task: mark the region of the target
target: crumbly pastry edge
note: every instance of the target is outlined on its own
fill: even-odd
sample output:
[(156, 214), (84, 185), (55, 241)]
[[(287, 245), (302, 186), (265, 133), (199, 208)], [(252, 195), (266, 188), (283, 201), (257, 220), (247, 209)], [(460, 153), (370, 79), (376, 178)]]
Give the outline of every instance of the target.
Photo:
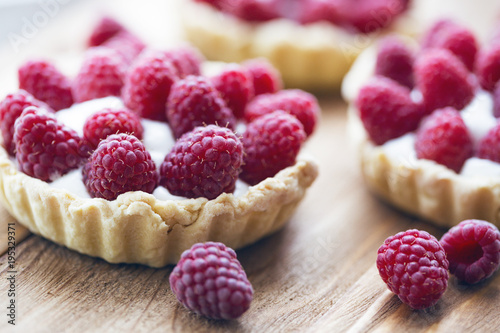
[(219, 241), (237, 250), (281, 229), (291, 216), (318, 174), (317, 164), (313, 160), (301, 159), (294, 165), (250, 188), (246, 194), (238, 198), (231, 194), (223, 194), (213, 200), (203, 198), (174, 201), (157, 200), (153, 195), (138, 191), (122, 194), (115, 200), (80, 198), (64, 190), (52, 188), (48, 183), (28, 176), (17, 170), (4, 149), (0, 147), (0, 200), (9, 213), (32, 232), (59, 244), (81, 253), (100, 258), (112, 263), (138, 263), (154, 267), (160, 267), (178, 262), (182, 252), (198, 242)]

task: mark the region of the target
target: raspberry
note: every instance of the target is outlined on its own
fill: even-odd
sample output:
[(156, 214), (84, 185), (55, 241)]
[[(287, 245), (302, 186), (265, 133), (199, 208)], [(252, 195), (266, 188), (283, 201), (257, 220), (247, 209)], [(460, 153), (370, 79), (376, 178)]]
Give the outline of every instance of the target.
[(480, 84), (482, 88), (489, 91), (493, 91), (498, 81), (500, 81), (500, 42), (491, 44), (488, 49), (481, 50), (478, 56), (477, 63), (476, 73)]
[(344, 19), (342, 14), (341, 9), (342, 0), (308, 0), (306, 1), (301, 1), (299, 5), (299, 11), (297, 17), (297, 21), (302, 24), (306, 24), (313, 23), (321, 21), (327, 21), (339, 26), (345, 24)]
[(102, 47), (96, 47), (89, 50), (86, 55), (80, 70), (73, 83), (73, 95), (76, 102), (80, 102), (110, 96), (120, 96), (123, 85), (127, 67), (122, 57), (115, 51), (111, 49)]
[(282, 89), (283, 85), (280, 73), (265, 59), (255, 59), (244, 62), (243, 65), (251, 75), (253, 82), (255, 96), (268, 93), (274, 93)]
[(14, 141), (16, 145), (16, 156), (19, 167), (21, 171), (30, 176), (49, 182), (54, 180), (73, 169), (78, 167), (83, 164), (89, 155), (89, 148), (74, 130), (70, 129), (59, 123), (57, 121), (53, 114), (42, 108), (33, 107), (29, 107), (24, 110), (15, 123)]
[(446, 252), (450, 265), (450, 272), (456, 276), (459, 280), (472, 284), (477, 283), (491, 276), (500, 267), (500, 233), (497, 227), (489, 222), (478, 220), (465, 220), (452, 228), (441, 238), (440, 243)]
[(166, 58), (174, 65), (177, 70), (181, 79), (189, 75), (200, 75), (201, 71), (200, 66), (204, 59), (204, 57), (200, 54), (198, 50), (190, 46), (185, 46), (170, 50), (169, 50), (164, 53)]
[(89, 38), (88, 43), (89, 47), (99, 46), (101, 45), (120, 32), (127, 30), (118, 22), (111, 17), (105, 16), (100, 21), (94, 28)]
[(183, 134), (190, 131), (198, 126), (213, 124), (234, 128), (235, 118), (232, 112), (226, 105), (219, 93), (208, 79), (204, 77), (194, 76), (189, 76), (175, 83), (167, 102), (167, 118), (170, 124), (175, 137), (178, 138)]
[(238, 118), (243, 118), (246, 105), (254, 96), (253, 80), (248, 72), (242, 67), (236, 64), (232, 64), (225, 67), (223, 71), (211, 79), (215, 87), (219, 91), (227, 106), (232, 110), (234, 115)]
[(183, 253), (180, 260), (169, 277), (170, 286), (179, 301), (187, 308), (201, 315), (214, 319), (234, 319), (241, 316), (250, 306), (253, 296), (253, 289), (242, 266), (238, 260), (235, 251), (221, 243), (215, 242), (197, 243)]
[(10, 155), (14, 155), (15, 149), (15, 142), (13, 141), (14, 131), (14, 124), (16, 120), (21, 114), (26, 107), (33, 106), (46, 109), (47, 111), (54, 112), (49, 106), (42, 102), (37, 100), (29, 93), (23, 90), (20, 90), (15, 93), (7, 95), (5, 99), (0, 104), (0, 130), (2, 134), (3, 141), (3, 145)]
[(243, 170), (239, 177), (252, 186), (269, 177), (273, 177), (277, 173), (283, 169), (294, 164), (299, 151), (306, 138), (306, 134), (303, 129), (303, 126), (298, 119), (283, 111), (279, 110), (260, 117), (249, 124), (243, 135), (242, 141), (245, 152)]
[(248, 105), (245, 111), (245, 118), (247, 122), (251, 122), (255, 119), (265, 114), (267, 114), (277, 110), (282, 110), (294, 115), (303, 125), (305, 131), (308, 137), (313, 133), (320, 111), (317, 99), (312, 94), (299, 90), (293, 89), (291, 90), (283, 90), (273, 94), (268, 94), (260, 95), (253, 99)]
[(417, 59), (415, 66), (416, 84), (423, 96), (424, 103), (429, 113), (436, 109), (443, 108), (449, 106), (453, 107), (459, 110), (463, 109), (473, 98), (475, 93), (475, 89), (469, 78), (469, 72), (462, 62), (447, 50), (439, 49), (430, 49)]
[(110, 48), (116, 51), (123, 59), (126, 64), (130, 65), (141, 53), (146, 47), (146, 45), (140, 38), (133, 34), (127, 31), (122, 31), (117, 34), (102, 44), (102, 46)]
[(481, 139), (478, 145), (477, 156), (478, 157), (483, 159), (487, 159), (495, 162), (500, 163), (500, 123), (497, 123), (494, 127), (490, 129), (488, 133)]
[(455, 22), (449, 19), (442, 19), (435, 22), (431, 27), (424, 35), (422, 39), (421, 44), (422, 49), (432, 48), (437, 42), (440, 38), (440, 33), (441, 35), (442, 30), (446, 30), (447, 27), (455, 26), (456, 24)]
[(53, 110), (58, 111), (70, 107), (73, 103), (73, 99), (70, 81), (50, 63), (44, 60), (32, 60), (27, 62), (18, 69), (19, 83), (19, 88), (25, 90), (33, 95), (37, 99), (48, 104)]
[(168, 61), (164, 57), (161, 52), (151, 52), (138, 59), (129, 71), (125, 81), (125, 85), (123, 89), (123, 97), (125, 105), (131, 110), (135, 112), (141, 117), (156, 120), (166, 121), (165, 110), (165, 104), (170, 92), (172, 85), (179, 79), (176, 68)]
[(140, 119), (136, 114), (126, 110), (121, 110), (111, 109), (107, 108), (88, 117), (84, 124), (83, 131), (84, 138), (89, 142), (93, 149), (97, 147), (100, 141), (106, 139), (106, 137), (112, 134), (123, 133), (132, 134), (140, 140), (142, 139), (143, 129)]
[(408, 89), (389, 79), (382, 77), (375, 77), (363, 87), (360, 91), (356, 101), (356, 105), (359, 111), (359, 115), (370, 138), (375, 144), (381, 145), (390, 140), (401, 136), (416, 129), (424, 115), (423, 107), (412, 100)]
[(347, 26), (358, 32), (365, 33), (370, 33), (382, 29), (391, 25), (395, 18), (407, 8), (408, 0), (360, 0), (356, 1), (350, 1), (344, 2), (343, 14), (347, 21)]
[(243, 147), (241, 141), (230, 129), (219, 127), (215, 125), (210, 125), (205, 127), (197, 127), (192, 131), (184, 134), (176, 143), (160, 167), (160, 184), (168, 189), (171, 194), (192, 198), (204, 197), (210, 199), (214, 199), (223, 193), (233, 193), (243, 159)]
[(376, 264), (382, 279), (387, 285), (389, 290), (398, 295), (400, 300), (415, 309), (423, 309), (435, 305), (447, 288), (449, 275), (447, 270), (449, 265), (444, 249), (435, 237), (424, 231), (414, 229), (401, 232), (387, 238), (378, 250)]
[(158, 178), (158, 173), (154, 162), (142, 142), (132, 135), (122, 133), (110, 135), (100, 142), (97, 148), (92, 154), (86, 165), (83, 169), (83, 177), (84, 183), (91, 197), (103, 198), (109, 200), (114, 200), (121, 194), (131, 191), (143, 191), (151, 194), (157, 186)]
[(408, 88), (412, 89), (414, 85), (413, 65), (415, 60), (414, 56), (407, 46), (399, 38), (391, 36), (392, 37), (387, 37), (380, 41), (378, 49), (375, 72), (376, 75), (381, 75), (389, 78)]
[(257, 22), (268, 21), (279, 17), (279, 14), (277, 10), (277, 0), (226, 0), (224, 1), (220, 1), (221, 10), (247, 21), (255, 21)]
[(432, 160), (449, 168), (458, 173), (467, 159), (472, 157), (473, 149), (473, 144), (466, 126), (458, 111), (449, 107), (448, 108), (437, 110), (422, 122), (422, 124), (418, 130), (415, 143), (415, 149), (418, 158)]
[(497, 84), (497, 85), (493, 93), (493, 105), (494, 103), (493, 115), (497, 118), (499, 118), (500, 116), (500, 84)]

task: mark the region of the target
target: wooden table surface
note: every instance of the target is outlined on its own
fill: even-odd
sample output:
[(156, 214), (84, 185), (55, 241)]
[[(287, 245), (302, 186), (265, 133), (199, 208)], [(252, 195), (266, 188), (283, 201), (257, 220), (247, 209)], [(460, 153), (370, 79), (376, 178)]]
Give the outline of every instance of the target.
[[(169, 287), (168, 279), (172, 266), (156, 269), (138, 265), (115, 265), (80, 254), (28, 233), (22, 226), (16, 224), (16, 328), (7, 323), (8, 257), (6, 253), (8, 223), (14, 220), (0, 206), (0, 309), (0, 331), (27, 332), (160, 332), (225, 331), (278, 332), (302, 331), (311, 332), (396, 332), (495, 332), (500, 326), (500, 272), (477, 286), (463, 285), (451, 276), (448, 289), (435, 307), (422, 311), (414, 311), (389, 292), (379, 276), (375, 265), (376, 251), (386, 237), (409, 228), (424, 229), (439, 238), (445, 231), (423, 221), (404, 215), (374, 198), (365, 188), (358, 169), (355, 154), (346, 134), (346, 104), (337, 97), (321, 97), (322, 117), (318, 130), (305, 147), (316, 158), (320, 167), (320, 175), (295, 214), (283, 230), (238, 252), (238, 256), (255, 290), (254, 299), (249, 311), (237, 320), (227, 322), (208, 320), (191, 313), (178, 304)], [(0, 49), (0, 95), (14, 90), (16, 83), (15, 71), (19, 62), (30, 54), (41, 54), (60, 59), (81, 51), (83, 39), (102, 8), (118, 17), (155, 45), (163, 46), (181, 39), (176, 12), (176, 1), (167, 0), (133, 1), (104, 1), (90, 0), (70, 4), (33, 38), (23, 45), (20, 52), (13, 52), (11, 44)]]

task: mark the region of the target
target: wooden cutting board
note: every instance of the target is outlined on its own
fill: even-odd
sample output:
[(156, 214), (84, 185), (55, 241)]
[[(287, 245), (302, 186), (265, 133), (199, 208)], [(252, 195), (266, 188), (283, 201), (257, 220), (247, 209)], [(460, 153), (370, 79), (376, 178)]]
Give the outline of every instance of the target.
[[(28, 233), (19, 225), (15, 225), (16, 251), (16, 323), (15, 330), (7, 322), (9, 257), (6, 253), (8, 224), (14, 220), (0, 206), (0, 307), (4, 313), (0, 317), (0, 331), (31, 332), (157, 332), (232, 331), (275, 332), (303, 331), (314, 332), (395, 332), (495, 332), (500, 326), (500, 272), (477, 286), (466, 286), (451, 277), (448, 289), (437, 305), (424, 311), (414, 311), (389, 292), (379, 276), (375, 265), (376, 251), (387, 236), (411, 228), (424, 229), (439, 238), (445, 231), (417, 219), (404, 215), (381, 202), (367, 192), (357, 167), (356, 156), (346, 134), (346, 105), (337, 97), (321, 98), (322, 118), (318, 129), (305, 148), (319, 163), (320, 175), (295, 214), (284, 229), (261, 241), (237, 252), (255, 291), (254, 300), (249, 311), (238, 320), (226, 322), (209, 320), (190, 313), (178, 304), (170, 290), (168, 280), (172, 267), (157, 269), (136, 265), (115, 265), (77, 253)], [(0, 50), (0, 91), (2, 96), (16, 88), (15, 68), (29, 54), (41, 54), (60, 59), (82, 51), (82, 40), (89, 30), (98, 10), (103, 7), (160, 47), (179, 40), (180, 34), (174, 1), (154, 0), (137, 2), (132, 0), (99, 2), (92, 0), (69, 5), (19, 53), (14, 53), (8, 45)]]

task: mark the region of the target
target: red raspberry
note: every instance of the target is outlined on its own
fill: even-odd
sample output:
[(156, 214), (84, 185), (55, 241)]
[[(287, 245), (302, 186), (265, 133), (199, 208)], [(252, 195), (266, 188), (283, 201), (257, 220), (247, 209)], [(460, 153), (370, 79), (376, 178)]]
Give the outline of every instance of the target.
[(430, 30), (429, 34), (433, 34), (425, 39), (425, 48), (440, 48), (448, 50), (452, 53), (465, 64), (469, 71), (473, 71), (475, 62), (476, 55), (478, 50), (478, 44), (472, 32), (465, 28), (451, 21), (440, 21)]
[(392, 37), (387, 37), (380, 41), (378, 48), (378, 53), (376, 63), (375, 74), (387, 77), (397, 82), (402, 85), (412, 89), (414, 85), (413, 65), (415, 60), (415, 58), (411, 50), (407, 47), (405, 43), (397, 37), (391, 36)]
[(401, 136), (416, 129), (424, 115), (423, 107), (412, 100), (408, 89), (389, 79), (382, 77), (375, 77), (361, 89), (356, 101), (356, 105), (359, 111), (359, 115), (370, 138), (375, 144), (381, 145), (390, 140)]
[(201, 63), (203, 62), (204, 58), (198, 50), (188, 45), (174, 49), (169, 50), (164, 53), (166, 58), (174, 65), (177, 70), (181, 79), (189, 75), (201, 75)]
[(424, 231), (414, 229), (401, 232), (387, 238), (378, 250), (376, 264), (382, 279), (387, 285), (389, 290), (398, 295), (401, 301), (416, 309), (423, 309), (435, 305), (446, 289), (449, 276), (447, 271), (449, 264), (444, 250), (435, 237)]
[(118, 33), (126, 30), (121, 24), (111, 17), (105, 16), (99, 22), (94, 28), (89, 38), (88, 43), (89, 47), (99, 46), (113, 37)]
[(245, 152), (243, 170), (239, 177), (252, 186), (269, 177), (273, 177), (277, 173), (283, 169), (294, 164), (299, 151), (306, 138), (302, 124), (294, 117), (284, 111), (278, 110), (260, 117), (249, 124), (243, 135), (242, 141)]
[(33, 95), (37, 99), (48, 104), (53, 110), (58, 111), (62, 109), (69, 108), (73, 103), (73, 98), (71, 88), (71, 84), (69, 80), (50, 63), (44, 60), (32, 60), (27, 62), (18, 69), (19, 83), (19, 88), (25, 90)]
[(214, 199), (223, 193), (233, 193), (243, 159), (243, 147), (241, 141), (230, 129), (219, 127), (215, 125), (210, 125), (205, 127), (197, 127), (192, 131), (184, 134), (176, 143), (160, 167), (160, 184), (168, 189), (171, 194), (192, 198), (204, 197), (210, 199)]
[(117, 34), (102, 44), (102, 46), (115, 50), (123, 59), (126, 64), (130, 65), (141, 53), (146, 47), (146, 45), (140, 38), (133, 34), (128, 31), (122, 31)]
[(422, 49), (432, 48), (437, 42), (440, 38), (441, 31), (446, 29), (447, 27), (451, 27), (456, 25), (456, 23), (449, 19), (442, 19), (435, 22), (431, 27), (424, 35), (422, 39), (421, 44)]
[(125, 105), (131, 110), (135, 112), (141, 117), (156, 120), (166, 121), (165, 110), (165, 105), (172, 86), (179, 78), (175, 67), (168, 61), (165, 58), (161, 52), (151, 52), (138, 59), (129, 71), (125, 81), (125, 85), (123, 89), (123, 97)]
[(115, 51), (111, 49), (103, 47), (96, 47), (89, 50), (86, 55), (80, 70), (73, 83), (73, 95), (76, 102), (80, 102), (110, 96), (120, 96), (123, 85), (127, 67), (122, 57)]
[(321, 21), (327, 21), (340, 26), (345, 24), (344, 20), (344, 16), (341, 11), (342, 5), (343, 0), (307, 0), (299, 2), (297, 16), (296, 20), (302, 24), (306, 24), (313, 23)]
[(277, 110), (283, 110), (293, 115), (303, 124), (305, 132), (309, 136), (313, 133), (320, 111), (317, 99), (312, 94), (299, 90), (291, 89), (293, 90), (283, 90), (273, 94), (268, 94), (260, 95), (253, 99), (248, 105), (245, 111), (245, 118), (247, 122), (251, 122), (255, 119), (261, 116)]
[(243, 65), (251, 75), (253, 82), (254, 91), (255, 95), (259, 95), (269, 93), (273, 93), (277, 92), (282, 89), (283, 85), (280, 73), (265, 59), (255, 59), (244, 62)]
[(14, 141), (16, 145), (16, 156), (19, 167), (21, 171), (30, 176), (49, 182), (54, 180), (73, 169), (78, 167), (83, 164), (89, 155), (89, 148), (74, 130), (68, 128), (57, 121), (53, 114), (42, 108), (33, 107), (29, 107), (24, 110), (15, 123)]
[(277, 8), (277, 0), (221, 0), (220, 3), (221, 10), (231, 14), (240, 18), (247, 21), (256, 21), (258, 22), (267, 21), (280, 17)]
[(486, 159), (499, 163), (500, 163), (500, 123), (497, 123), (481, 140), (478, 145), (477, 155), (479, 158)]
[(347, 21), (347, 25), (358, 32), (365, 33), (370, 33), (390, 26), (397, 16), (407, 9), (408, 0), (359, 0), (357, 1), (344, 1), (343, 12)]
[(122, 133), (110, 135), (100, 142), (97, 148), (92, 154), (86, 165), (83, 169), (83, 177), (84, 183), (91, 197), (103, 198), (109, 200), (114, 200), (121, 194), (131, 191), (143, 191), (151, 194), (157, 186), (158, 178), (158, 173), (154, 162), (142, 142), (132, 135)]
[(500, 267), (500, 233), (497, 227), (489, 222), (478, 220), (464, 220), (444, 234), (440, 241), (442, 246), (446, 252), (450, 265), (450, 272), (456, 276), (459, 280), (472, 284), (477, 283), (491, 276)]
[(214, 319), (234, 319), (240, 317), (250, 306), (253, 296), (253, 289), (242, 266), (238, 260), (235, 251), (221, 243), (215, 242), (197, 243), (183, 253), (180, 260), (169, 277), (170, 286), (179, 301), (187, 308), (201, 315)]
[(493, 115), (497, 118), (499, 118), (500, 116), (500, 84), (497, 84), (497, 85), (493, 93), (493, 105), (494, 103)]
[(415, 66), (416, 84), (423, 96), (424, 103), (429, 113), (436, 109), (443, 108), (449, 106), (453, 107), (459, 110), (463, 109), (473, 98), (475, 94), (475, 88), (470, 80), (469, 72), (462, 62), (447, 50), (439, 49), (430, 49), (417, 59)]
[(476, 73), (480, 84), (482, 88), (489, 91), (493, 91), (498, 81), (500, 81), (500, 42), (491, 44), (489, 48), (481, 50), (478, 56), (476, 69)]
[(422, 122), (422, 124), (418, 130), (415, 143), (415, 149), (418, 158), (432, 160), (449, 168), (458, 173), (467, 159), (473, 156), (473, 144), (467, 128), (459, 112), (452, 108), (448, 107), (443, 109), (437, 110)]
[(232, 110), (234, 115), (238, 118), (243, 118), (246, 105), (254, 96), (253, 80), (248, 72), (242, 67), (236, 64), (232, 64), (225, 67), (223, 71), (211, 79), (215, 87), (219, 91), (227, 106)]
[(15, 142), (13, 141), (14, 131), (14, 124), (16, 120), (21, 114), (26, 107), (33, 106), (46, 109), (47, 111), (54, 112), (49, 106), (42, 102), (37, 100), (29, 93), (23, 90), (20, 90), (15, 93), (7, 95), (5, 99), (0, 104), (0, 130), (2, 134), (3, 142), (2, 144), (10, 155), (14, 155), (15, 151)]
[(183, 134), (190, 131), (198, 126), (211, 124), (215, 124), (233, 129), (235, 124), (235, 118), (232, 112), (226, 105), (219, 93), (208, 79), (204, 77), (194, 76), (188, 76), (174, 84), (170, 95), (167, 102), (167, 117), (175, 137), (178, 138)]
[(138, 116), (134, 113), (127, 110), (119, 110), (107, 108), (90, 116), (85, 122), (83, 129), (84, 138), (88, 141), (93, 149), (97, 147), (100, 141), (106, 139), (108, 135), (122, 133), (132, 134), (140, 140), (142, 139), (143, 131), (143, 127)]

